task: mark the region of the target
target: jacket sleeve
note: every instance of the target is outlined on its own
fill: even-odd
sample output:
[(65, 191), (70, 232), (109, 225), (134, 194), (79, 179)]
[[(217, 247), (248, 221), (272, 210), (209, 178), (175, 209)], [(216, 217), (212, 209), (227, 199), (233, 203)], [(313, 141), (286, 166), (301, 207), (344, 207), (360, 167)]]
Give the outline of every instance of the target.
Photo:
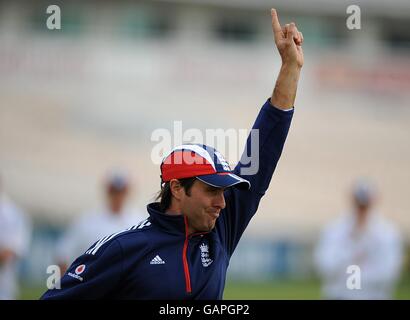
[(271, 105), (269, 99), (263, 106), (252, 128), (252, 133), (248, 137), (245, 150), (240, 161), (234, 169), (234, 173), (243, 178), (248, 180), (251, 184), (250, 190), (240, 190), (236, 188), (230, 188), (225, 192), (226, 208), (218, 220), (217, 230), (230, 258), (233, 253), (245, 229), (258, 208), (260, 200), (268, 188), (274, 171), (281, 154), (289, 129), (293, 114), (293, 109), (285, 111), (279, 109)]
[(98, 248), (98, 242), (91, 247), (87, 252), (75, 260), (61, 279), (61, 288), (50, 289), (44, 293), (41, 299), (45, 300), (52, 299), (102, 299), (110, 297), (115, 291), (120, 282), (123, 271), (123, 256), (122, 249), (118, 240), (114, 239), (104, 245)]

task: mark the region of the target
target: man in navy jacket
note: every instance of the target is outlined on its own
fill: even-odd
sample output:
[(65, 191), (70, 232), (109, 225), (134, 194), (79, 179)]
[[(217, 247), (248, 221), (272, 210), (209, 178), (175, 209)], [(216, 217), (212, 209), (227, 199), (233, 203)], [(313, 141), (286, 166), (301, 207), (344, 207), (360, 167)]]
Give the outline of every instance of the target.
[(271, 9), (272, 25), (275, 42), (282, 59), (282, 66), (272, 96), (263, 106), (252, 129), (258, 129), (259, 138), (256, 143), (250, 136), (247, 141), (247, 154), (251, 154), (251, 161), (258, 161), (258, 171), (253, 174), (246, 174), (246, 165), (239, 161), (233, 172), (221, 155), (213, 148), (203, 145), (186, 144), (175, 148), (164, 159), (161, 165), (162, 186), (159, 201), (148, 205), (149, 218), (127, 230), (102, 238), (94, 244), (81, 256), (75, 260), (61, 280), (61, 289), (48, 290), (41, 299), (222, 299), (229, 261), (246, 227), (257, 210), (261, 197), (265, 194), (282, 151), (291, 122), (296, 91), (303, 60), (302, 43), (304, 38), (293, 23), (280, 27), (276, 11)]

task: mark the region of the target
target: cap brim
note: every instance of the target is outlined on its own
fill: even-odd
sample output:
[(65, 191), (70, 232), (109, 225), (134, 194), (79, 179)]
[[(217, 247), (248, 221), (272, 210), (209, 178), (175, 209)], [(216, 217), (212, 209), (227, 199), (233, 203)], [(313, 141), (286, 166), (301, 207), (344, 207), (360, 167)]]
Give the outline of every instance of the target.
[(201, 181), (209, 185), (220, 188), (226, 188), (235, 186), (236, 188), (244, 190), (249, 190), (251, 186), (250, 182), (234, 174), (230, 173), (218, 173), (214, 174), (197, 176), (196, 178)]

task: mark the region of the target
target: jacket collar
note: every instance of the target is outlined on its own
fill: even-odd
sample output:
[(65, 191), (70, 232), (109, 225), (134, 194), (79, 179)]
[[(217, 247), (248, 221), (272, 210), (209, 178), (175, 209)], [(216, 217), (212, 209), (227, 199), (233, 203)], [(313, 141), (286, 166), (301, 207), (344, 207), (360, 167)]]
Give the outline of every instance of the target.
[(168, 215), (161, 211), (158, 201), (147, 205), (147, 210), (150, 216), (152, 223), (158, 226), (166, 231), (170, 233), (181, 235), (185, 235), (185, 224), (183, 215)]
[[(150, 219), (152, 223), (158, 226), (162, 229), (169, 233), (186, 236), (186, 225), (185, 216), (181, 214), (182, 215), (170, 215), (163, 212), (161, 210), (158, 202), (154, 202), (147, 205), (147, 210), (150, 216)], [(210, 232), (203, 232), (199, 233), (196, 233), (189, 235), (190, 239), (192, 236), (201, 235), (205, 234)]]

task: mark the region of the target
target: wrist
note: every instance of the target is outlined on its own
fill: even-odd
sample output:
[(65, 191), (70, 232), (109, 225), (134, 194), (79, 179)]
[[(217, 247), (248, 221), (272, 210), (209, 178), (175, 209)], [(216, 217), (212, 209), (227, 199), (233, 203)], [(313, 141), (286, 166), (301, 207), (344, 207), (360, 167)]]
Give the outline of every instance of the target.
[(280, 109), (285, 110), (293, 107), (295, 101), (298, 82), (299, 80), (301, 67), (296, 64), (282, 64), (271, 98), (271, 103)]
[(298, 73), (301, 71), (302, 67), (296, 62), (282, 62), (281, 69), (287, 72), (291, 72)]

